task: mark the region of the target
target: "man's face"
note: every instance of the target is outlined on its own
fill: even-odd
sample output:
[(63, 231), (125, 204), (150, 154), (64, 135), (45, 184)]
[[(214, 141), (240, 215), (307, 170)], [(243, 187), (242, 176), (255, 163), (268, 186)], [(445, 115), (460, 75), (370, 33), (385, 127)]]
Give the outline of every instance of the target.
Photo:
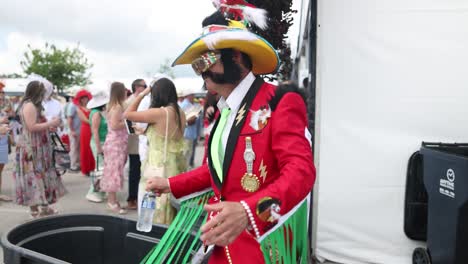
[(223, 84), (220, 84), (213, 81), (216, 77), (217, 76), (221, 77), (224, 73), (224, 67), (221, 61), (219, 60), (209, 68), (206, 72), (202, 74), (202, 78), (204, 79), (205, 85), (207, 90), (212, 93), (218, 93), (219, 89)]
[(135, 91), (135, 95), (137, 95), (145, 90), (147, 86), (145, 82), (146, 81), (141, 81), (136, 85), (135, 89), (136, 87)]

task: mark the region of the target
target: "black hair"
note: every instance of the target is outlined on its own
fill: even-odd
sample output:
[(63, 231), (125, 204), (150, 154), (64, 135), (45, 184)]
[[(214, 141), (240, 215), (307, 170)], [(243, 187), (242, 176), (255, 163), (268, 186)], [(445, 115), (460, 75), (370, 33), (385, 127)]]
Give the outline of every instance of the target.
[(176, 89), (174, 83), (170, 80), (166, 78), (161, 78), (152, 85), (151, 90), (151, 108), (157, 108), (171, 106), (175, 108), (177, 119), (178, 127), (181, 131), (182, 125), (180, 114), (180, 108), (178, 105), (178, 98)]
[(274, 111), (284, 95), (291, 92), (296, 93), (300, 96), (306, 105), (307, 108), (307, 103), (305, 95), (303, 90), (299, 88), (297, 84), (291, 81), (286, 81), (281, 83), (280, 83), (277, 88), (274, 95), (269, 101), (269, 105), (272, 111)]
[(214, 12), (214, 13), (207, 17), (202, 21), (202, 27), (206, 27), (206, 26), (215, 24), (216, 25), (221, 25), (228, 26), (229, 24), (228, 20), (227, 20), (221, 12), (217, 11)]
[(217, 95), (207, 92), (205, 98), (205, 102), (203, 108), (204, 108), (203, 111), (205, 114), (208, 107), (213, 107), (214, 109), (214, 110), (213, 114), (209, 115), (207, 118), (209, 123), (213, 122), (214, 118), (215, 120), (215, 115), (218, 110), (217, 104), (218, 100)]
[(142, 79), (137, 79), (133, 81), (131, 85), (132, 91), (134, 93), (135, 93), (136, 87), (141, 81), (145, 81)]
[(223, 64), (224, 68), (224, 81), (227, 83), (234, 84), (238, 82), (240, 80), (241, 76), (241, 70), (240, 66), (235, 63), (234, 60), (234, 50), (232, 49), (222, 49), (220, 50), (221, 54), (221, 60)]
[(309, 78), (307, 77), (305, 77), (302, 82), (304, 89), (308, 89)]

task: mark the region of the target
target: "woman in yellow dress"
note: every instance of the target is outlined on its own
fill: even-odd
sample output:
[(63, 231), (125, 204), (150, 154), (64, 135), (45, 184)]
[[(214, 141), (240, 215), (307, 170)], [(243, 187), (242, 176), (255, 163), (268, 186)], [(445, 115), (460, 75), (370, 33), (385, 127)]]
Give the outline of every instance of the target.
[[(149, 124), (145, 132), (148, 139), (148, 155), (142, 166), (142, 173), (140, 181), (138, 200), (138, 205), (141, 206), (141, 200), (145, 191), (146, 181), (149, 175), (144, 175), (153, 168), (160, 168), (164, 166), (165, 170), (164, 177), (170, 177), (178, 174), (186, 170), (186, 161), (183, 154), (184, 146), (184, 139), (183, 135), (186, 121), (184, 112), (180, 108), (177, 103), (177, 94), (175, 86), (173, 82), (166, 78), (161, 78), (152, 85), (139, 94), (127, 109), (124, 115), (129, 121)], [(155, 219), (153, 223), (169, 225), (175, 217), (176, 209), (170, 204), (170, 194), (164, 194), (157, 198), (156, 205)], [(151, 92), (151, 105), (148, 110), (137, 112), (137, 108), (144, 97)]]

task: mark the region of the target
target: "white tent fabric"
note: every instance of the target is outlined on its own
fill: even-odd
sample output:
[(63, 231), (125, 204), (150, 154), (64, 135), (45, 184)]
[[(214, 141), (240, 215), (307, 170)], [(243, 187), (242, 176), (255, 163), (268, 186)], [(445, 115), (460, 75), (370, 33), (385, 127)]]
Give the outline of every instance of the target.
[(337, 0), (318, 0), (318, 58), (316, 150), (316, 162), (319, 178), (315, 187), (317, 203), (315, 252), (318, 257), (341, 263), (411, 263), (412, 250), (420, 244), (408, 239), (403, 232), (403, 216), (406, 169), (409, 156), (419, 148), (422, 141), (451, 142), (468, 142), (468, 76), (467, 72), (468, 54), (468, 2), (455, 0), (357, 0), (353, 1)]
[(29, 80), (25, 78), (15, 78), (11, 79), (4, 79), (5, 85), (4, 91), (8, 94), (18, 95), (22, 95), (26, 89), (27, 85), (29, 82)]
[(198, 93), (202, 93), (204, 92), (203, 88), (204, 82), (202, 78), (203, 77), (187, 77), (183, 78), (178, 78), (174, 79), (174, 83), (178, 92), (178, 93), (183, 94)]

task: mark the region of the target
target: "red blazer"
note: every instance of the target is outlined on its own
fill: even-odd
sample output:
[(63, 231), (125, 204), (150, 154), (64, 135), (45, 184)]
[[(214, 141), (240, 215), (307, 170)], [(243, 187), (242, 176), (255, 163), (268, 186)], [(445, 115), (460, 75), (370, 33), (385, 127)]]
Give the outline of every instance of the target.
[[(308, 123), (305, 104), (299, 93), (289, 92), (278, 98), (276, 86), (264, 82), (257, 78), (242, 102), (231, 130), (226, 148), (223, 166), (223, 183), (219, 182), (216, 172), (211, 165), (211, 154), (208, 155), (208, 162), (198, 168), (186, 173), (170, 178), (169, 182), (172, 194), (178, 198), (212, 187), (215, 195), (209, 202), (214, 203), (221, 201), (244, 201), (250, 209), (261, 236), (276, 224), (262, 215), (262, 204), (265, 200), (272, 199), (280, 205), (279, 215), (283, 215), (287, 213), (310, 193), (315, 180), (315, 171), (310, 144), (305, 135)], [(252, 230), (246, 230), (235, 241), (225, 248), (215, 247), (209, 263), (228, 263), (227, 252), (229, 253), (233, 263), (264, 263), (263, 254)], [(256, 155), (253, 165), (253, 173), (257, 175), (261, 185), (258, 190), (252, 193), (243, 189), (241, 180), (246, 172), (246, 164), (244, 159), (245, 143), (245, 137), (251, 137), (253, 149)], [(256, 122), (255, 112), (261, 109), (271, 109), (271, 116), (260, 126), (255, 128), (251, 124)], [(212, 130), (215, 131), (217, 122)]]

